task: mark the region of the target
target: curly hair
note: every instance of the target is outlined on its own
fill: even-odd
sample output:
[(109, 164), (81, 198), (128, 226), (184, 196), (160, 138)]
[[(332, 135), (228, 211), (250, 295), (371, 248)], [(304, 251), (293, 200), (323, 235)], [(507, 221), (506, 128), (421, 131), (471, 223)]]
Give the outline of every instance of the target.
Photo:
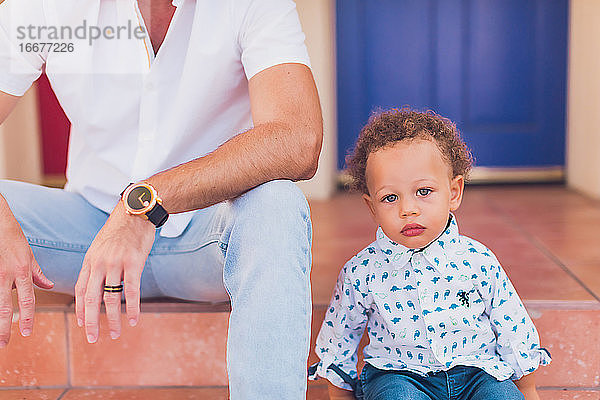
[(368, 157), (372, 153), (401, 141), (418, 139), (433, 140), (439, 148), (444, 159), (452, 169), (452, 177), (462, 175), (467, 178), (473, 164), (473, 158), (471, 152), (461, 137), (456, 125), (448, 119), (441, 116), (432, 111), (420, 112), (407, 107), (400, 109), (391, 109), (376, 113), (371, 117), (360, 133), (353, 151), (346, 157), (347, 171), (352, 179), (351, 188), (362, 193), (368, 194), (366, 179), (366, 169)]

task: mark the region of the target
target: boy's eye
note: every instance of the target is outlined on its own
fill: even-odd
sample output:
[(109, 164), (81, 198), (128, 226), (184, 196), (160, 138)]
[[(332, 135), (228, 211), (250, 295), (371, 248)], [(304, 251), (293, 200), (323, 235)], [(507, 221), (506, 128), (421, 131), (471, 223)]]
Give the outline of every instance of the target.
[(394, 194), (390, 194), (386, 196), (382, 199), (384, 201), (382, 202), (386, 202), (390, 203), (393, 202), (397, 200), (397, 195)]
[(417, 190), (417, 195), (420, 196), (426, 196), (432, 192), (432, 190), (428, 188), (422, 188)]

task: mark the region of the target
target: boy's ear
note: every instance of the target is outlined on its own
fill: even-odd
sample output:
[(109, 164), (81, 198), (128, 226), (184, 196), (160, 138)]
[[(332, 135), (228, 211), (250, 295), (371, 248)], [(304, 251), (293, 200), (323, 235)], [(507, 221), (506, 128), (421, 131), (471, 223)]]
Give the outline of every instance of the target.
[(364, 201), (368, 207), (370, 211), (372, 216), (375, 217), (375, 212), (372, 200), (368, 194), (363, 194), (362, 197)]
[(450, 183), (450, 210), (453, 211), (457, 210), (461, 204), (464, 190), (464, 179), (463, 175), (458, 175), (452, 179)]

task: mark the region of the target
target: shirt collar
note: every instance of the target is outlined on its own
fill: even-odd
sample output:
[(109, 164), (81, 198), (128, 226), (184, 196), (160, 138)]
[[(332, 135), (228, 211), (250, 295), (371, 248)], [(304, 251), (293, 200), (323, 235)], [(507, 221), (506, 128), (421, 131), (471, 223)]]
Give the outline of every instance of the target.
[(420, 249), (411, 249), (395, 242), (386, 236), (381, 227), (378, 227), (376, 235), (376, 242), (389, 261), (404, 266), (412, 257), (416, 253), (421, 253), (433, 267), (440, 271), (440, 269), (448, 265), (448, 259), (446, 255), (448, 249), (458, 242), (459, 233), (456, 218), (452, 213), (450, 213), (447, 227), (438, 237), (425, 247)]

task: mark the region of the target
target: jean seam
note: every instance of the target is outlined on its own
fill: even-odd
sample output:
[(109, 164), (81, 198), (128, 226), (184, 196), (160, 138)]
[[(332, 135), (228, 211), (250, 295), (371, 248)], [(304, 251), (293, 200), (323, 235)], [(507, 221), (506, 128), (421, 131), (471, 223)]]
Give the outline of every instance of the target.
[(72, 252), (85, 253), (89, 247), (88, 245), (75, 244), (63, 242), (55, 241), (50, 241), (45, 239), (41, 239), (37, 238), (27, 237), (28, 242), (31, 246), (42, 247), (57, 250), (67, 251)]
[(366, 381), (367, 369), (369, 364), (367, 363), (365, 363), (361, 372), (359, 376), (358, 377), (358, 386), (359, 384), (364, 395), (365, 384), (367, 380)]
[[(167, 247), (169, 246), (161, 246), (154, 248), (150, 251), (149, 255), (158, 255), (179, 254), (192, 253), (216, 242), (220, 242), (220, 234), (216, 233), (208, 236), (206, 240), (192, 244), (193, 245)], [(27, 239), (30, 246), (42, 247), (57, 250), (82, 253), (86, 253), (89, 248), (89, 245), (77, 244), (30, 237), (28, 235)]]
[(207, 235), (206, 239), (200, 242), (197, 242), (193, 244), (184, 246), (160, 246), (156, 247), (151, 250), (150, 255), (160, 255), (177, 254), (192, 253), (205, 247), (216, 242), (220, 242), (220, 234), (214, 233), (216, 234)]

